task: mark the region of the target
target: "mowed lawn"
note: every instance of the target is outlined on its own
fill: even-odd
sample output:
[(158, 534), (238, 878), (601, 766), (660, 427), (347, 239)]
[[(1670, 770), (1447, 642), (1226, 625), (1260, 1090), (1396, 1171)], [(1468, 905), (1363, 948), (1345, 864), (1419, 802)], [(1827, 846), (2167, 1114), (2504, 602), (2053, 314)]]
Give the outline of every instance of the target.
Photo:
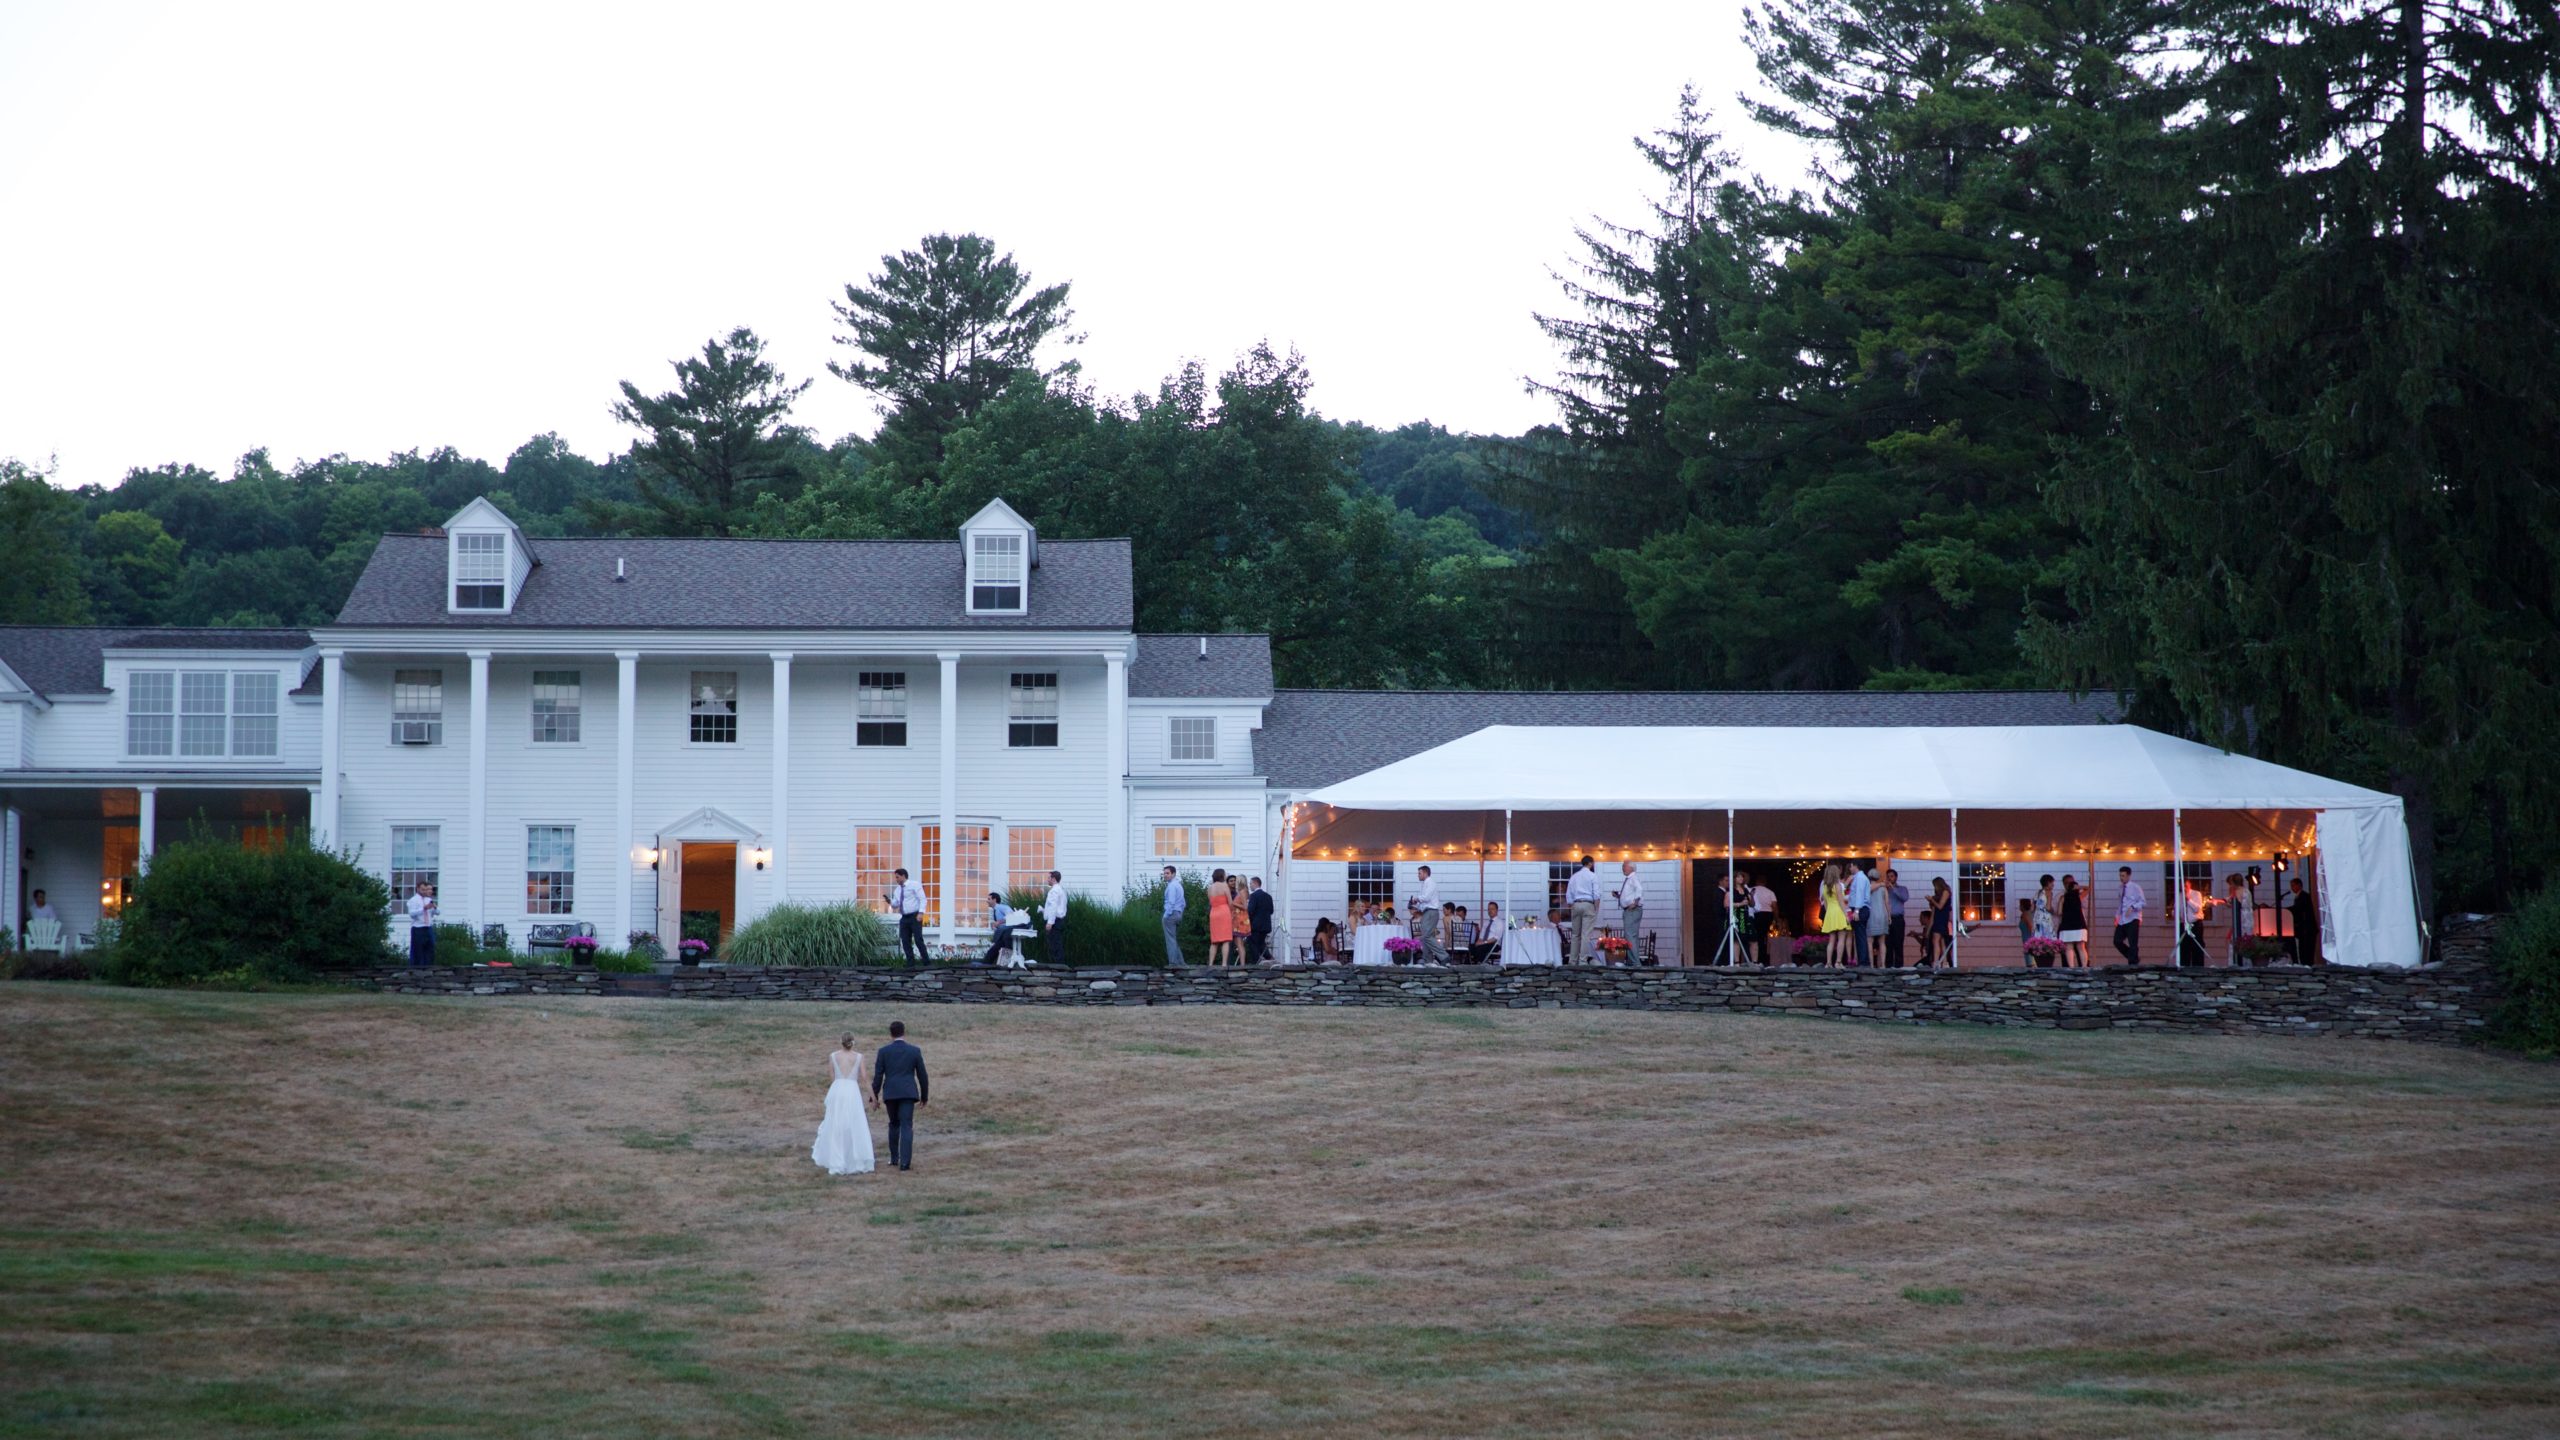
[(808, 1163), (827, 1045), (848, 1026), (869, 1050), (890, 1011), (813, 1005), (131, 993), (0, 985), (0, 1435), (950, 1435), (2523, 1436), (2560, 1433), (2560, 1070), (2492, 1055), (2383, 1044), (1860, 1027), (1805, 1020), (1599, 1012), (909, 1009), (937, 1079), (914, 1174), (829, 1179)]

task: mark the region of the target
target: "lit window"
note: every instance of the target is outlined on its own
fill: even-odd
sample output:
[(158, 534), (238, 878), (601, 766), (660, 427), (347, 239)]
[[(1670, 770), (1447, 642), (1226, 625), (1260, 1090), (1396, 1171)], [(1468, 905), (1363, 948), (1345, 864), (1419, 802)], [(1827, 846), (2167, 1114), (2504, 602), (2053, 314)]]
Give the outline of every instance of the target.
[(179, 755), (191, 757), (221, 757), (226, 751), (228, 703), (227, 676), (220, 672), (179, 672)]
[(1059, 744), (1059, 676), (1055, 673), (1015, 673), (1010, 676), (1008, 692), (1009, 746), (1015, 748), (1053, 748)]
[(734, 744), (738, 738), (737, 709), (737, 672), (696, 672), (690, 674), (690, 740), (695, 743)]
[(526, 912), (535, 915), (565, 915), (573, 913), (575, 893), (574, 826), (532, 826), (528, 828)]
[(1054, 827), (1012, 826), (1007, 831), (1007, 894), (1030, 893), (1045, 894), (1048, 883), (1048, 872), (1056, 867), (1056, 831)]
[(500, 534), (457, 534), (454, 538), (454, 610), (501, 610), (505, 607), (506, 537)]
[(1217, 757), (1216, 721), (1214, 717), (1198, 716), (1176, 716), (1169, 719), (1169, 759), (1173, 761), (1214, 761)]
[(2010, 918), (2010, 905), (2005, 893), (2006, 867), (2000, 863), (1965, 862), (1958, 865), (1958, 919), (1962, 921), (2002, 921)]
[(1024, 608), (1025, 537), (1019, 534), (979, 534), (972, 538), (969, 566), (969, 610), (976, 613), (1020, 613)]
[(894, 909), (887, 897), (896, 884), (895, 870), (903, 864), (904, 826), (862, 826), (855, 829), (855, 884), (857, 901), (884, 916), (894, 916)]
[(442, 694), (441, 671), (436, 668), (394, 671), (391, 729), (391, 742), (396, 745), (435, 745), (441, 743)]
[(581, 672), (571, 671), (537, 671), (532, 673), (531, 738), (534, 743), (578, 743), (581, 737)]
[(941, 909), (941, 865), (942, 843), (940, 826), (927, 824), (919, 826), (919, 855), (915, 878), (925, 891), (926, 905), (922, 915), (922, 923), (938, 926)]
[(129, 676), (127, 754), (135, 757), (168, 756), (174, 753), (176, 680), (174, 672), (134, 672)]
[(988, 825), (964, 825), (955, 826), (958, 899), (955, 918), (961, 928), (985, 929), (991, 921), (987, 898), (990, 886), (992, 830)]
[(1393, 862), (1375, 861), (1353, 861), (1348, 864), (1348, 902), (1354, 910), (1381, 903), (1392, 904), (1395, 898), (1395, 876)]
[(1228, 825), (1157, 824), (1152, 827), (1157, 857), (1174, 860), (1187, 859), (1221, 860), (1234, 858), (1234, 826)]
[(273, 672), (239, 672), (231, 675), (231, 754), (242, 757), (269, 758), (278, 755), (278, 678)]
[(390, 883), (394, 909), (402, 907), (420, 884), (433, 885), (438, 883), (440, 859), (440, 829), (434, 826), (393, 826), (391, 832), (390, 863)]
[(1192, 831), (1189, 826), (1160, 826), (1154, 827), (1154, 853), (1160, 858), (1176, 860), (1189, 858)]
[(1576, 862), (1548, 862), (1548, 908), (1552, 910), (1567, 908), (1566, 896), (1571, 877), (1580, 868)]
[(902, 672), (859, 672), (857, 691), (857, 746), (903, 747), (908, 743), (908, 695), (906, 674)]
[(1204, 825), (1197, 828), (1195, 854), (1202, 859), (1234, 859), (1234, 827), (1227, 825)]

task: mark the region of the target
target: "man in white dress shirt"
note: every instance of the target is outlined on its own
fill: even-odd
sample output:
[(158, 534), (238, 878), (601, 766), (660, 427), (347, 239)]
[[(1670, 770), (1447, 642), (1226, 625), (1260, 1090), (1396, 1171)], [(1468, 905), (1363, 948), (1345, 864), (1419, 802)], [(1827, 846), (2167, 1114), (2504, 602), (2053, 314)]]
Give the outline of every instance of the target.
[(1625, 860), (1622, 864), (1622, 880), (1614, 896), (1622, 911), (1622, 932), (1631, 945), (1626, 954), (1631, 965), (1642, 953), (1642, 926), (1644, 899), (1641, 881), (1634, 862)]
[(1851, 877), (1847, 887), (1846, 904), (1850, 914), (1853, 954), (1865, 963), (1874, 963), (1867, 933), (1874, 886), (1866, 866), (1853, 862)]
[(1417, 872), (1417, 888), (1411, 899), (1411, 905), (1436, 914), (1442, 904), (1430, 865), (1421, 865)]
[(1041, 911), (1044, 929), (1046, 959), (1050, 964), (1066, 964), (1063, 926), (1067, 913), (1067, 897), (1063, 887), (1061, 872), (1053, 870), (1048, 873), (1049, 884)]
[(432, 967), (435, 962), (435, 928), (438, 919), (433, 884), (421, 881), (414, 888), (404, 907), (410, 922), (410, 963), (412, 967)]
[(2128, 866), (2119, 868), (2120, 890), (2112, 943), (2129, 966), (2140, 966), (2139, 936), (2147, 901), (2144, 891), (2134, 879), (2132, 869)]
[(921, 917), (927, 903), (926, 891), (913, 881), (908, 870), (900, 866), (894, 873), (895, 882), (887, 894), (888, 903), (898, 916), (898, 931), (902, 955), (910, 965), (922, 966), (928, 962)]
[(1587, 964), (1592, 962), (1592, 947), (1596, 929), (1596, 910), (1599, 894), (1595, 858), (1587, 855), (1581, 857), (1579, 867), (1569, 879), (1565, 897), (1573, 929), (1573, 940), (1570, 963)]

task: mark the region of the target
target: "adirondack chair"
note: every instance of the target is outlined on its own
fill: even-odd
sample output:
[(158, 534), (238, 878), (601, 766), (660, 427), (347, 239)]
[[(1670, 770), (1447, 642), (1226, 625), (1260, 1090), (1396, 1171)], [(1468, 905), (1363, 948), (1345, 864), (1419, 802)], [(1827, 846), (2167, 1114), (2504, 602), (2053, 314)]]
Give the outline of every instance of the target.
[(63, 926), (59, 920), (35, 919), (27, 922), (24, 949), (29, 952), (50, 952), (58, 955), (65, 950), (65, 938)]

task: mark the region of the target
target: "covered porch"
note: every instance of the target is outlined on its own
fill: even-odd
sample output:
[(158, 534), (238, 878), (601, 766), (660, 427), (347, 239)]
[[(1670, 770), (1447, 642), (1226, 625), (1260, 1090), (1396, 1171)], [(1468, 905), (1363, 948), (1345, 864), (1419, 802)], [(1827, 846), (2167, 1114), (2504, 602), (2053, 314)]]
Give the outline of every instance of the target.
[(0, 837), (14, 861), (10, 884), (0, 888), (0, 927), (12, 947), (22, 942), (40, 894), (59, 919), (67, 946), (94, 946), (102, 923), (119, 920), (154, 850), (196, 832), (259, 847), (280, 845), (294, 829), (308, 826), (317, 772), (276, 770), (210, 774), (175, 772), (149, 774), (13, 771), (0, 778)]

